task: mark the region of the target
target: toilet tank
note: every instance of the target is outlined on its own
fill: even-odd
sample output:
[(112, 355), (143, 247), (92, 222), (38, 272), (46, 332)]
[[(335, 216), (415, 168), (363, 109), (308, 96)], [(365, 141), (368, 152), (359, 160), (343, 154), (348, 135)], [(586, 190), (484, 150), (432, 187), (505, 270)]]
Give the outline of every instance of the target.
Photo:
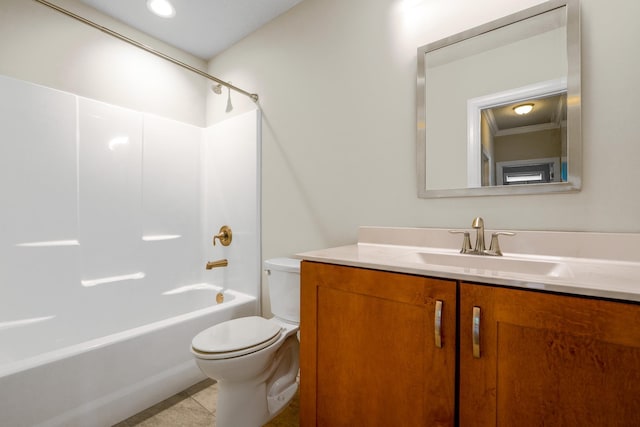
[(289, 258), (276, 258), (264, 261), (264, 269), (267, 275), (267, 281), (269, 290), (271, 309), (272, 313), (277, 317), (286, 321), (298, 324), (300, 320), (300, 260)]

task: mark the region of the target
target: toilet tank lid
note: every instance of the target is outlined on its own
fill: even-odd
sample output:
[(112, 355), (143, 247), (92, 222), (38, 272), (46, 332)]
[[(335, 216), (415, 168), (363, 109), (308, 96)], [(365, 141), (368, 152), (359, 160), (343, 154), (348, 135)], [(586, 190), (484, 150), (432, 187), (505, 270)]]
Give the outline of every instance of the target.
[(272, 270), (290, 272), (294, 272), (299, 273), (301, 260), (300, 259), (286, 258), (273, 258), (275, 259), (264, 260), (264, 270)]

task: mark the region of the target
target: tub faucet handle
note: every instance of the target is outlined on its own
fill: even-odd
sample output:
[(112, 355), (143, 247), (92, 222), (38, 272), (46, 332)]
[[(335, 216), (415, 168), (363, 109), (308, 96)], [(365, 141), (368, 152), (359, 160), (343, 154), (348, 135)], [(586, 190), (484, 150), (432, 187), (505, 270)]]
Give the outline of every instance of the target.
[(226, 225), (223, 225), (220, 229), (218, 234), (216, 234), (213, 238), (213, 246), (217, 245), (216, 244), (216, 239), (224, 246), (228, 246), (231, 244), (232, 240), (232, 231), (230, 227)]

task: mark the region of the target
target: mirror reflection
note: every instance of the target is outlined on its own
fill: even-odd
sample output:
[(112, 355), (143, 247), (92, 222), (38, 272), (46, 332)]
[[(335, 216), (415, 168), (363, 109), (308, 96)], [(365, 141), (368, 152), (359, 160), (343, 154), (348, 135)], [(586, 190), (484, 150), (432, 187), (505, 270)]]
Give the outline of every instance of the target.
[[(550, 191), (567, 191), (579, 188), (579, 50), (576, 57), (574, 32), (578, 26), (564, 1), (552, 1), (418, 49), (418, 136), (419, 196), (424, 197), (442, 197), (468, 195), (534, 193)], [(524, 113), (520, 107), (530, 109)]]
[(481, 109), (476, 113), (480, 115), (480, 141), (471, 143), (480, 147), (480, 170), (476, 172), (472, 165), (469, 166), (469, 187), (560, 182), (567, 182), (566, 91), (550, 96), (532, 99), (522, 99), (515, 102)]

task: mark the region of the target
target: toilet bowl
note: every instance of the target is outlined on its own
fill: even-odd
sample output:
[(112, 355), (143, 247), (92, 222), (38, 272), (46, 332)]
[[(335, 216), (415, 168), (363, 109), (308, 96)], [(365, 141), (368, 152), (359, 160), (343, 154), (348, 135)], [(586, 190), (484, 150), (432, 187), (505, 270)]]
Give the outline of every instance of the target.
[(266, 423), (284, 409), (298, 389), (299, 345), (297, 334), (299, 327), (299, 260), (280, 258), (265, 261), (274, 318), (268, 319), (256, 316), (239, 318), (220, 323), (201, 332), (193, 338), (191, 351), (202, 373), (218, 381), (218, 393), (216, 411), (216, 426), (221, 427), (259, 427)]

